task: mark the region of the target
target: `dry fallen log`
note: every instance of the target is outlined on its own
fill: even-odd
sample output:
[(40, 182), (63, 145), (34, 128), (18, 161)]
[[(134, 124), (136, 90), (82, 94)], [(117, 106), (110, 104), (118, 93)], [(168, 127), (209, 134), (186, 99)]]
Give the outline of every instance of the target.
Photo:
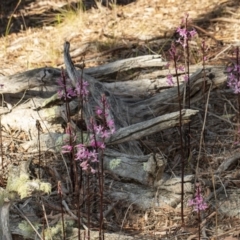
[(84, 72), (89, 75), (96, 77), (103, 77), (110, 74), (128, 70), (136, 68), (157, 67), (162, 67), (166, 66), (167, 62), (162, 59), (161, 55), (147, 55), (143, 56), (132, 58), (121, 60), (116, 61), (112, 63), (106, 64), (102, 66), (86, 69)]
[(162, 177), (166, 164), (164, 159), (158, 154), (154, 155), (152, 154), (141, 156), (133, 156), (125, 154), (111, 150), (106, 150), (104, 154), (104, 169), (113, 175), (115, 175), (122, 178), (126, 181), (132, 182), (132, 181), (140, 183), (144, 185), (153, 186), (155, 182), (159, 181)]
[[(153, 206), (159, 206), (164, 203), (176, 207), (181, 201), (181, 183), (180, 178), (170, 179), (164, 172), (166, 162), (164, 158), (157, 154), (144, 155), (138, 145), (138, 140), (150, 134), (179, 125), (178, 96), (176, 87), (169, 87), (165, 85), (167, 71), (161, 70), (157, 74), (163, 78), (152, 80), (151, 77), (139, 80), (125, 82), (109, 83), (98, 81), (109, 77), (114, 74), (132, 69), (155, 67), (163, 68), (166, 63), (158, 56), (148, 56), (119, 61), (95, 68), (89, 68), (82, 71), (77, 71), (71, 61), (69, 50), (70, 45), (66, 43), (64, 52), (68, 75), (74, 87), (81, 76), (88, 83), (90, 95), (88, 100), (83, 107), (84, 119), (87, 125), (95, 109), (99, 104), (102, 94), (106, 95), (110, 107), (109, 112), (116, 125), (116, 131), (110, 138), (106, 140), (107, 148), (104, 154), (104, 169), (106, 174), (110, 174), (116, 180), (108, 195), (118, 201), (126, 201), (143, 209)], [(36, 124), (36, 120), (40, 120), (44, 133), (40, 133), (41, 152), (48, 151), (60, 152), (68, 136), (62, 132), (61, 122), (66, 120), (65, 103), (60, 100), (56, 93), (58, 89), (57, 81), (61, 75), (61, 70), (52, 68), (41, 68), (8, 77), (0, 77), (0, 90), (3, 95), (2, 101), (6, 102), (8, 109), (3, 105), (1, 111), (1, 124), (7, 129), (23, 130), (30, 133), (32, 140), (20, 145), (27, 153), (38, 152), (38, 144)], [(227, 81), (224, 72), (224, 68), (207, 66), (205, 78), (201, 69), (194, 71), (190, 78), (191, 83), (190, 102), (197, 102), (204, 94), (202, 87), (205, 81), (205, 92), (217, 87)], [(182, 123), (186, 125), (198, 111), (189, 109), (182, 109)], [(73, 98), (70, 102), (70, 112), (72, 116), (78, 113), (79, 100)], [(185, 176), (185, 191), (191, 194), (191, 190), (193, 176)], [(7, 220), (7, 214), (9, 210), (8, 205), (0, 209), (1, 225), (3, 219)], [(185, 84), (180, 85), (181, 102), (185, 95)], [(17, 229), (18, 234), (22, 235), (26, 234), (15, 226), (10, 229)], [(87, 142), (88, 135), (84, 132), (84, 141)], [(70, 124), (76, 129), (78, 129), (73, 120)], [(31, 185), (31, 181), (27, 179), (26, 183)], [(9, 225), (6, 231), (10, 232)]]
[(10, 76), (0, 76), (0, 79), (1, 93), (15, 93), (24, 92), (24, 91), (38, 87), (49, 86), (51, 86), (55, 83), (51, 80), (56, 77), (56, 73), (58, 78), (60, 73), (60, 72), (53, 68), (40, 68), (38, 69), (30, 70), (22, 73), (18, 73), (14, 75)]
[[(12, 105), (12, 109), (2, 108), (1, 112), (6, 114), (2, 116), (3, 125), (8, 129), (8, 125), (15, 129), (23, 128), (26, 131), (34, 131), (35, 121), (38, 119), (44, 122), (43, 126), (46, 125), (46, 128), (52, 128), (56, 129), (51, 122), (60, 123), (54, 120), (61, 118), (61, 111), (65, 108), (64, 104), (60, 105), (56, 98), (51, 97), (49, 101), (49, 96), (54, 95), (58, 88), (56, 82), (60, 75), (60, 71), (55, 69), (47, 68), (41, 68), (39, 69), (35, 69), (25, 73), (25, 78), (23, 73), (8, 77), (0, 77), (0, 84), (5, 84), (1, 90), (4, 95), (10, 95), (7, 102)], [(127, 104), (127, 110), (122, 111), (123, 110), (119, 104), (117, 109), (115, 104), (116, 98), (112, 103), (114, 106), (114, 110), (118, 112), (114, 115), (122, 115), (126, 114), (125, 116), (131, 124), (139, 122), (170, 112), (177, 111), (177, 88), (170, 88), (152, 97), (132, 103), (128, 104), (125, 102), (121, 103), (126, 106)], [(191, 77), (192, 84), (191, 101), (198, 101), (202, 96), (202, 84), (204, 80), (200, 71), (199, 71)], [(211, 68), (209, 74), (215, 74), (215, 79), (206, 81), (206, 92), (210, 86), (213, 88), (222, 84), (226, 81), (226, 77), (223, 72), (223, 68)], [(73, 100), (71, 103), (71, 113), (74, 114), (76, 109), (77, 103)], [(84, 79), (89, 80), (96, 81), (88, 75), (84, 75)], [(42, 92), (40, 87), (46, 87), (51, 90)], [(44, 71), (45, 73), (44, 82), (40, 80), (40, 76), (44, 76)], [(94, 86), (97, 88), (93, 90), (99, 91), (98, 87), (100, 87), (99, 83)], [(181, 88), (181, 96), (183, 95), (184, 89), (184, 85)], [(28, 91), (25, 95), (18, 91)], [(6, 84), (10, 80), (12, 84)], [(27, 90), (32, 86), (33, 90)], [(23, 123), (26, 118), (27, 124)], [(147, 90), (141, 93), (144, 95)], [(25, 101), (29, 101), (26, 104)], [(25, 125), (22, 128), (21, 125)]]
[[(104, 169), (109, 171), (112, 174), (117, 175), (130, 181), (136, 181), (142, 184), (152, 186), (161, 179), (162, 174), (164, 170), (165, 164), (163, 160), (160, 156), (144, 155), (146, 156), (125, 154), (122, 152), (118, 152), (109, 148), (109, 146), (116, 145), (134, 140), (138, 140), (142, 137), (165, 129), (171, 127), (177, 126), (179, 123), (179, 112), (175, 112), (158, 117), (147, 121), (122, 128), (116, 131), (106, 143), (108, 148), (104, 154)], [(61, 151), (62, 146), (65, 145), (69, 136), (67, 134), (53, 133), (40, 134), (41, 152), (46, 151), (54, 151), (56, 152)], [(22, 147), (29, 152), (38, 152), (38, 139), (33, 139), (33, 140), (23, 144)], [(188, 123), (191, 116), (196, 114), (199, 111), (187, 109), (182, 111), (182, 123)], [(83, 137), (87, 142), (87, 135)]]
[[(161, 70), (153, 70), (149, 73), (142, 73), (133, 79), (126, 79), (128, 80), (123, 79), (122, 81), (111, 80), (106, 82), (104, 82), (104, 84), (108, 90), (121, 96), (122, 97), (127, 96), (131, 97), (132, 96), (149, 96), (157, 92), (162, 92), (162, 91), (170, 88), (166, 80), (166, 76), (170, 73), (168, 69), (163, 69)], [(195, 66), (190, 66), (190, 73), (191, 75), (200, 70), (199, 65), (193, 65)], [(176, 77), (173, 77), (174, 86), (178, 86), (177, 85)], [(179, 80), (181, 84), (184, 83), (184, 79), (180, 76)], [(88, 74), (91, 75), (91, 73)]]
[[(156, 133), (165, 129), (180, 125), (179, 124), (179, 112), (173, 112), (175, 113), (171, 113), (154, 118), (150, 120), (140, 122), (120, 129), (112, 135), (110, 139), (108, 141), (109, 144), (118, 144), (122, 142), (130, 141), (139, 139), (142, 137)], [(199, 111), (188, 109), (187, 110), (183, 109), (181, 113), (182, 119), (182, 124), (186, 124), (190, 121), (190, 117), (196, 114)]]
[[(158, 116), (170, 112), (176, 111), (178, 108), (178, 96), (177, 87), (171, 88), (144, 100), (129, 104), (129, 108), (131, 109), (131, 123), (141, 122), (142, 120), (146, 120), (152, 118), (152, 116)], [(209, 68), (208, 71), (209, 77), (204, 78), (203, 74), (201, 69), (196, 72), (190, 76), (191, 85), (191, 89), (190, 93), (191, 103), (198, 101), (203, 97), (204, 93), (203, 91), (207, 92), (211, 89), (218, 87), (226, 81), (226, 77), (223, 71), (223, 68)], [(185, 84), (180, 85), (180, 91), (181, 103), (184, 97), (185, 91)], [(205, 81), (205, 89), (203, 90), (203, 84)]]
[[(117, 131), (106, 142), (108, 146), (113, 145), (118, 145), (118, 151), (124, 154), (128, 154), (129, 159), (142, 155), (142, 151), (138, 146), (137, 140), (150, 134), (155, 133), (164, 129), (173, 127), (178, 125), (179, 120), (177, 87), (173, 87), (142, 100), (129, 103), (124, 99), (118, 98), (112, 90), (107, 89), (107, 86), (93, 78), (90, 74), (101, 77), (101, 72), (107, 75), (114, 72), (148, 66), (155, 67), (164, 66), (162, 59), (158, 56), (147, 56), (126, 60), (122, 60), (96, 68), (87, 69), (82, 72), (76, 70), (71, 60), (69, 53), (70, 44), (66, 42), (64, 50), (64, 56), (67, 72), (74, 87), (81, 76), (89, 85), (89, 98), (83, 106), (84, 118), (87, 126), (91, 117), (94, 116), (94, 109), (99, 105), (102, 94), (106, 95), (110, 107), (109, 113), (115, 123)], [(36, 120), (40, 120), (44, 133), (40, 137), (42, 151), (51, 149), (58, 152), (63, 144), (64, 135), (62, 134), (61, 121), (66, 119), (65, 108), (65, 103), (58, 99), (56, 92), (58, 88), (57, 81), (61, 74), (60, 70), (51, 68), (41, 68), (12, 76), (0, 78), (0, 84), (7, 84), (2, 87), (1, 91), (7, 98), (8, 102), (12, 105), (11, 109), (1, 116), (2, 125), (7, 129), (14, 129), (23, 130), (30, 133), (34, 140), (22, 145), (24, 149), (30, 152), (37, 152), (37, 140), (33, 137), (37, 136)], [(192, 74), (190, 78), (191, 84), (191, 91), (190, 96), (192, 102), (199, 100), (203, 93), (202, 85), (205, 80), (205, 91), (218, 86), (224, 82), (226, 78), (223, 72), (223, 68), (216, 68), (208, 67), (204, 78), (201, 69)], [(189, 110), (182, 110), (182, 116), (183, 124), (188, 123), (191, 116), (197, 113), (197, 111)], [(72, 116), (77, 113), (79, 103), (77, 99), (73, 99), (70, 103), (70, 112)], [(181, 97), (183, 98), (185, 90), (185, 86), (183, 83), (180, 88)], [(139, 181), (139, 176), (132, 175), (132, 179)], [(142, 87), (143, 96), (148, 90), (145, 84), (145, 93)], [(142, 168), (139, 175), (145, 174)], [(39, 87), (46, 88), (43, 93)], [(142, 180), (142, 184), (146, 184), (147, 180)], [(19, 96), (24, 102), (19, 101)], [(73, 122), (71, 124), (77, 129)], [(148, 175), (145, 179), (149, 179)]]
[[(175, 207), (180, 203), (181, 199), (181, 195), (179, 191), (181, 188), (181, 178), (169, 179), (168, 180), (168, 176), (164, 176), (165, 179), (162, 180), (161, 187), (159, 187), (156, 192), (156, 188), (152, 188), (141, 185), (138, 185), (133, 183), (129, 183), (116, 182), (109, 193), (109, 194), (114, 200), (123, 201), (136, 205), (139, 208), (145, 210), (149, 209), (149, 207), (161, 207), (165, 204)], [(186, 193), (192, 193), (192, 184), (191, 182), (194, 177), (193, 175), (188, 175), (190, 176), (185, 176), (184, 181), (184, 188), (186, 189)]]

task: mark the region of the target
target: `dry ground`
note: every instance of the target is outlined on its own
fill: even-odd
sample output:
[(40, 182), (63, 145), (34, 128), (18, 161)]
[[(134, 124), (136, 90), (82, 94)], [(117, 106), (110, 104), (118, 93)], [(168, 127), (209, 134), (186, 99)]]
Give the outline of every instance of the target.
[[(64, 9), (52, 10), (57, 7), (49, 3), (67, 2), (68, 1), (23, 1), (17, 7), (17, 1), (11, 1), (1, 2), (1, 23), (0, 54), (1, 58), (0, 73), (4, 75), (9, 75), (38, 67), (47, 66), (59, 67), (63, 66), (62, 50), (64, 41), (70, 41), (72, 45), (72, 55), (76, 65), (81, 62), (83, 56), (87, 67), (97, 65), (123, 58), (153, 53), (159, 53), (166, 57), (170, 41), (174, 39), (174, 32), (184, 14), (189, 13), (192, 23), (199, 33), (199, 37), (204, 38), (209, 48), (209, 57), (208, 64), (225, 64), (231, 50), (232, 45), (239, 45), (240, 33), (240, 4), (238, 0), (202, 0), (138, 0), (126, 5), (113, 5), (109, 8), (104, 7), (100, 4), (87, 1), (87, 10), (83, 11), (80, 6), (73, 6), (79, 11), (71, 10), (67, 4)], [(235, 141), (233, 125), (225, 121), (227, 116), (236, 114), (231, 104), (236, 104), (234, 96), (223, 88), (211, 95), (210, 99), (211, 111), (218, 116), (225, 116), (221, 119), (209, 116), (207, 127), (207, 136), (205, 148), (206, 156), (200, 164), (202, 172), (218, 168), (221, 160), (237, 152), (239, 148), (232, 143)], [(182, 239), (193, 239), (179, 231), (179, 211), (172, 209), (166, 209), (166, 212), (157, 212), (153, 209), (146, 213), (130, 211), (124, 228), (133, 234), (138, 232), (147, 235), (146, 239), (161, 239), (160, 234), (169, 230), (170, 234), (166, 239), (173, 239), (177, 234)], [(217, 228), (213, 218), (207, 230), (208, 235), (214, 236), (218, 232), (218, 239), (226, 239), (231, 236), (236, 236), (228, 239), (237, 239), (240, 229), (240, 220), (231, 218), (225, 219), (220, 217)], [(172, 137), (178, 134), (174, 129), (162, 133), (161, 138), (147, 141), (143, 143), (148, 145), (148, 149), (161, 149), (169, 160), (179, 153)], [(189, 223), (196, 223), (195, 217), (189, 213), (187, 233), (197, 230)], [(201, 119), (195, 118), (192, 126), (195, 133), (201, 131)], [(197, 148), (199, 136), (193, 134), (192, 146)], [(176, 162), (172, 161), (169, 168), (177, 172)], [(236, 164), (235, 179), (239, 178), (239, 168)], [(229, 186), (235, 190), (238, 186), (238, 181)], [(199, 59), (193, 56), (192, 63), (198, 63)], [(205, 108), (201, 104), (194, 106), (200, 109)]]
[[(194, 24), (199, 27), (198, 33), (207, 39), (207, 43), (211, 46), (212, 54), (221, 58), (225, 54), (220, 52), (225, 49), (226, 44), (237, 44), (240, 35), (239, 26), (239, 17), (240, 11), (238, 7), (240, 1), (236, 0), (229, 1), (223, 0), (200, 1), (190, 0), (151, 0), (153, 1), (141, 0), (135, 1), (127, 5), (113, 5), (111, 9), (103, 7), (99, 4), (94, 8), (76, 13), (67, 6), (64, 10), (62, 9), (53, 13), (48, 9), (54, 9), (57, 2), (65, 2), (63, 1), (26, 1), (20, 10), (14, 9), (17, 5), (17, 1), (12, 1), (5, 9), (2, 1), (1, 24), (0, 29), (2, 36), (0, 40), (0, 55), (3, 60), (0, 69), (1, 74), (11, 74), (42, 66), (61, 66), (63, 62), (62, 54), (63, 44), (66, 40), (72, 43), (73, 56), (76, 58), (76, 63), (84, 54), (87, 65), (94, 65), (120, 58), (155, 52), (162, 53), (166, 50), (166, 44), (173, 36), (174, 31), (181, 21), (182, 16), (188, 12)], [(81, 9), (81, 6), (75, 6), (74, 9)], [(49, 3), (56, 3), (53, 6)]]

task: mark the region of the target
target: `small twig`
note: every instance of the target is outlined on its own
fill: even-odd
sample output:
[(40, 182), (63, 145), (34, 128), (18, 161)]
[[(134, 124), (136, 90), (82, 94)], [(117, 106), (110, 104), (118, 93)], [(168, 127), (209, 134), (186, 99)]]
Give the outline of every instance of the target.
[(226, 18), (221, 17), (219, 18), (210, 19), (209, 21), (213, 22), (217, 22), (221, 21), (231, 23), (236, 23), (240, 24), (240, 20), (238, 19), (236, 19)]
[(41, 145), (40, 136), (40, 132), (43, 132), (43, 129), (42, 128), (39, 120), (36, 120), (36, 126), (38, 134), (38, 156), (39, 160), (38, 158), (39, 167), (38, 165), (39, 174), (38, 178), (41, 179), (41, 170), (40, 172), (41, 168), (40, 166), (41, 164), (41, 156), (40, 158), (41, 154)]
[(201, 134), (199, 146), (199, 152), (197, 160), (196, 173), (197, 177), (196, 178), (196, 181), (199, 173), (199, 163), (201, 155), (201, 151), (203, 143), (204, 134), (206, 122), (207, 117), (208, 113), (208, 109), (209, 97), (211, 90), (212, 82), (209, 88), (207, 99), (207, 101), (205, 107), (204, 121), (203, 122)]
[(10, 16), (9, 20), (7, 24), (7, 26), (5, 32), (5, 36), (6, 38), (9, 33), (10, 31), (10, 25), (12, 21), (12, 19), (15, 13), (21, 2), (21, 0), (19, 0), (11, 15)]
[(233, 156), (227, 159), (223, 162), (221, 164), (216, 171), (215, 174), (219, 174), (223, 172), (224, 171), (225, 171), (233, 164), (240, 159), (240, 153), (238, 153)]
[[(47, 216), (46, 212), (45, 207), (42, 200), (41, 199), (42, 210), (43, 208), (44, 217), (46, 221), (48, 229), (50, 229), (50, 228)], [(43, 239), (45, 239), (44, 234), (44, 227), (43, 229)], [(50, 230), (50, 236), (52, 240), (52, 235)], [(44, 226), (44, 224), (42, 225)]]
[(17, 204), (13, 204), (13, 205), (20, 214), (29, 224), (33, 229), (41, 240), (43, 240), (42, 236), (41, 236), (37, 230), (33, 225), (31, 222), (25, 215), (16, 205)]
[(228, 102), (228, 103), (237, 114), (238, 112), (238, 111), (233, 105), (231, 101), (229, 100), (224, 96), (222, 96), (224, 100)]
[[(120, 233), (121, 233), (122, 231), (124, 222), (127, 216), (128, 212), (130, 208), (137, 200), (136, 200), (130, 204), (127, 209), (123, 219), (122, 221)], [(120, 239), (120, 234), (119, 235), (118, 240)]]
[[(68, 213), (74, 220), (78, 220), (78, 218), (69, 208), (66, 202), (65, 201), (64, 199), (62, 202), (62, 203)], [(83, 223), (82, 221), (81, 224), (86, 231), (88, 231), (88, 227), (84, 224)]]
[(226, 181), (223, 185), (223, 186), (220, 187), (216, 190), (210, 194), (209, 195), (209, 196), (205, 199), (208, 203), (210, 200), (213, 196), (218, 194), (219, 193), (228, 186), (229, 182), (230, 181)]
[(216, 212), (214, 212), (212, 213), (205, 218), (201, 223), (201, 225), (200, 223), (201, 229), (206, 223), (209, 219), (216, 215)]
[(107, 207), (109, 208), (105, 211), (104, 210), (103, 217), (105, 218), (109, 215), (114, 208), (115, 206), (116, 208), (116, 205), (120, 202), (118, 201), (114, 203)]
[[(219, 56), (226, 52), (228, 50), (233, 46), (229, 45), (226, 47), (217, 54), (216, 54), (214, 58), (210, 60), (215, 60), (219, 58)], [(221, 59), (220, 58), (220, 60), (221, 60)]]
[(72, 218), (73, 216), (73, 219), (78, 220), (78, 218), (69, 208), (65, 200), (62, 200), (62, 203), (68, 213)]
[[(61, 211), (62, 225), (63, 235), (63, 239), (66, 240), (65, 225), (64, 220), (64, 216), (63, 207), (61, 203)], [(63, 194), (61, 185), (61, 181), (58, 181), (58, 191), (61, 202), (63, 201)]]
[(225, 193), (225, 196), (228, 197), (225, 186), (221, 179), (218, 175), (215, 175), (215, 177), (217, 177), (221, 183), (223, 189)]
[(27, 90), (25, 90), (22, 96), (18, 102), (12, 107), (12, 110), (15, 108), (21, 103), (27, 92)]
[(216, 43), (220, 43), (221, 41), (216, 39), (213, 34), (212, 34), (208, 32), (202, 28), (196, 25), (192, 24), (189, 25), (195, 28), (203, 33), (207, 36), (211, 37), (215, 42), (216, 40)]

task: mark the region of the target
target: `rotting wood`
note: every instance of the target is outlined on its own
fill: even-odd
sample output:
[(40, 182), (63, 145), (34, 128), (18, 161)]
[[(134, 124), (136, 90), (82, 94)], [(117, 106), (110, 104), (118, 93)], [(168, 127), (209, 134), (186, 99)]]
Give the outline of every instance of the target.
[[(179, 112), (174, 112), (157, 117), (150, 120), (145, 121), (122, 128), (116, 131), (110, 138), (107, 142), (107, 143), (112, 144), (118, 144), (122, 142), (136, 140), (140, 139), (142, 137), (147, 136), (151, 134), (159, 132), (165, 129), (180, 125), (179, 124)], [(182, 112), (182, 123), (185, 124), (189, 122), (190, 122), (190, 117), (194, 115), (198, 112), (197, 110), (183, 109)]]
[[(97, 105), (102, 94), (107, 96), (110, 106), (110, 112), (116, 123), (117, 129), (115, 134), (106, 142), (107, 148), (104, 157), (104, 172), (117, 176), (120, 181), (124, 179), (125, 183), (116, 181), (117, 188), (113, 188), (109, 194), (113, 199), (130, 202), (143, 209), (147, 209), (152, 206), (160, 206), (163, 202), (176, 207), (180, 202), (180, 178), (170, 179), (164, 173), (166, 162), (164, 158), (157, 154), (143, 155), (137, 144), (139, 139), (153, 133), (179, 125), (178, 97), (176, 87), (162, 90), (160, 82), (156, 82), (149, 86), (151, 79), (141, 80), (141, 87), (136, 89), (138, 95), (142, 95), (146, 98), (129, 103), (117, 95), (125, 94), (133, 95), (137, 81), (128, 82), (127, 89), (122, 82), (115, 89), (107, 83), (99, 82), (97, 78), (106, 77), (110, 74), (138, 67), (159, 66), (159, 58), (154, 58), (147, 66), (142, 64), (146, 61), (141, 58), (132, 59), (128, 64), (135, 62), (131, 68), (126, 67), (126, 61), (122, 60), (117, 63), (113, 69), (109, 69), (115, 64), (106, 64), (101, 68), (102, 74), (97, 75), (97, 69), (86, 69), (82, 72), (74, 69), (75, 78), (82, 76), (89, 84), (90, 98), (84, 108), (84, 115), (86, 122), (92, 115), (94, 110)], [(41, 151), (60, 151), (64, 141), (63, 131), (60, 127), (60, 119), (67, 120), (64, 114), (65, 106), (57, 97), (56, 91), (58, 90), (57, 81), (61, 74), (60, 69), (48, 68), (41, 68), (8, 77), (0, 77), (0, 84), (4, 84), (1, 93), (9, 94), (9, 101), (13, 103), (13, 108), (8, 112), (2, 115), (2, 125), (7, 128), (19, 129), (32, 132), (33, 140), (20, 145), (29, 153), (38, 151), (38, 140), (33, 137), (37, 135), (35, 124), (37, 119), (41, 121), (45, 133), (40, 135)], [(222, 67), (215, 67), (207, 66), (206, 71), (206, 78), (204, 78), (201, 69), (194, 72), (190, 78), (192, 86), (190, 96), (192, 102), (199, 100), (204, 93), (201, 85), (205, 82), (205, 92), (222, 84), (227, 80)], [(190, 119), (198, 111), (189, 109), (182, 109), (183, 124), (188, 123)], [(78, 100), (72, 99), (70, 103), (71, 115), (77, 113)], [(185, 90), (184, 83), (180, 88), (182, 98)], [(186, 189), (191, 189), (191, 181), (187, 181)], [(24, 91), (27, 91), (21, 102), (15, 105), (23, 95)], [(165, 75), (161, 81), (165, 81)], [(141, 59), (141, 63), (136, 63)], [(133, 150), (128, 153), (128, 149)], [(118, 189), (123, 189), (122, 193)]]
[[(0, 111), (7, 114), (2, 118), (7, 118), (9, 122), (13, 122), (8, 124), (13, 127), (20, 126), (19, 121), (19, 116), (25, 116), (30, 120), (27, 116), (33, 114), (33, 119), (35, 119), (34, 115), (38, 115), (33, 110), (39, 109), (40, 112), (43, 107), (44, 109), (39, 115), (50, 122), (54, 119), (60, 118), (60, 112), (65, 107), (57, 106), (55, 102), (56, 98), (49, 97), (48, 89), (54, 96), (54, 91), (56, 92), (58, 88), (56, 84), (57, 79), (60, 77), (60, 70), (49, 68), (41, 68), (39, 69), (35, 69), (22, 74), (18, 74), (8, 77), (0, 77), (0, 84), (4, 85), (1, 89), (1, 93), (6, 94), (11, 93), (10, 102), (12, 104), (13, 108), (11, 112), (5, 108)], [(146, 99), (127, 104), (124, 100), (123, 105), (128, 105), (128, 109), (127, 114), (129, 115), (128, 119), (129, 123), (134, 123), (153, 118), (153, 116), (157, 116), (177, 110), (177, 88), (171, 88), (159, 93), (157, 93), (153, 96)], [(202, 84), (204, 80), (198, 71), (197, 78), (191, 75), (192, 84), (191, 101), (198, 101), (202, 96)], [(223, 72), (223, 68), (210, 68), (209, 70), (211, 74), (215, 75), (215, 78), (207, 81), (206, 91), (211, 82), (213, 88), (214, 88), (222, 84), (226, 81), (226, 77)], [(84, 78), (88, 81), (97, 81), (93, 78), (84, 74)], [(147, 86), (143, 92), (139, 91), (142, 95), (146, 95), (147, 91)], [(27, 90), (27, 94), (23, 96), (24, 93), (19, 93), (19, 91)], [(18, 103), (18, 108), (14, 105), (22, 98), (23, 102)], [(44, 75), (45, 71), (44, 83), (40, 80)], [(98, 91), (98, 83), (93, 90)], [(185, 90), (183, 85), (181, 88), (181, 94)], [(46, 87), (45, 91), (41, 91), (40, 87)], [(18, 118), (14, 117), (14, 112), (17, 112)], [(119, 105), (120, 108), (118, 112), (124, 113)], [(32, 90), (28, 90), (30, 86), (33, 86)], [(114, 93), (118, 94), (117, 89)], [(25, 130), (28, 131), (27, 125)], [(25, 107), (27, 109), (23, 112)], [(31, 113), (27, 114), (27, 112), (33, 112)]]
[(161, 55), (147, 55), (143, 56), (120, 60), (97, 67), (86, 69), (85, 68), (85, 73), (95, 77), (104, 76), (110, 74), (137, 68), (156, 67), (162, 67), (166, 66), (167, 62), (162, 59)]
[[(111, 149), (109, 147), (134, 140), (138, 140), (147, 135), (161, 131), (167, 128), (173, 127), (179, 125), (179, 111), (161, 116), (145, 122), (125, 127), (118, 130), (106, 141), (107, 149), (105, 154), (104, 169), (107, 170), (113, 174), (136, 181), (152, 186), (156, 183), (155, 182), (161, 179), (160, 172), (162, 173), (164, 168), (164, 163), (159, 164), (160, 158), (155, 155), (155, 166), (152, 165), (151, 171), (145, 169), (151, 169), (149, 167), (152, 163), (152, 156), (131, 155), (127, 155), (122, 152), (121, 153)], [(54, 151), (56, 152), (61, 151), (62, 146), (65, 145), (68, 136), (67, 134), (53, 133), (40, 134), (41, 147), (41, 151)], [(21, 145), (27, 152), (37, 152), (38, 140), (34, 139)], [(189, 122), (191, 116), (196, 114), (199, 111), (187, 109), (182, 111), (183, 124)], [(84, 141), (85, 143), (87, 140), (87, 134)], [(114, 162), (117, 166), (112, 166)], [(78, 141), (78, 135), (75, 141)], [(140, 160), (144, 157), (144, 161)], [(80, 143), (81, 141), (75, 143)], [(123, 170), (127, 170), (127, 172)]]
[[(109, 111), (111, 116), (114, 120), (116, 127), (116, 131), (106, 143), (107, 146), (114, 145), (118, 145), (118, 151), (132, 156), (141, 156), (142, 152), (138, 146), (137, 140), (143, 137), (178, 125), (179, 121), (179, 112), (172, 112), (177, 111), (178, 96), (176, 87), (170, 88), (164, 91), (142, 100), (128, 104), (120, 98), (115, 96), (104, 84), (88, 74), (95, 74), (99, 68), (84, 70), (84, 72), (77, 71), (72, 63), (69, 53), (70, 44), (65, 44), (64, 55), (68, 74), (74, 86), (80, 77), (89, 83), (89, 88), (90, 96), (83, 108), (85, 121), (87, 125), (89, 120), (93, 115), (95, 107), (99, 104), (102, 94), (106, 95), (110, 107)], [(41, 144), (41, 151), (48, 150), (55, 151), (60, 149), (63, 143), (61, 141), (63, 135), (61, 127), (61, 119), (66, 120), (64, 103), (59, 100), (56, 93), (57, 89), (57, 81), (61, 74), (60, 69), (48, 68), (40, 68), (12, 76), (0, 78), (0, 85), (3, 80), (5, 84), (0, 92), (7, 94), (11, 93), (10, 101), (13, 99), (14, 93), (19, 97), (19, 91), (27, 90), (27, 98), (33, 97), (27, 102), (20, 102), (18, 106), (13, 105), (12, 111), (2, 115), (2, 124), (6, 129), (11, 128), (30, 132), (33, 140), (23, 144), (24, 149), (30, 152), (37, 151), (37, 140), (33, 138), (37, 135), (36, 120), (40, 121), (45, 133), (40, 136)], [(201, 69), (192, 74), (190, 78), (191, 84), (191, 101), (196, 101), (202, 96), (203, 92), (202, 87), (203, 81), (206, 81), (205, 88), (206, 92), (210, 87), (214, 88), (223, 83), (226, 79), (222, 68), (216, 68), (208, 67), (206, 70), (206, 80), (203, 76)], [(132, 58), (128, 60), (120, 60), (116, 63), (106, 64), (100, 67), (106, 73), (112, 73), (121, 70), (138, 67), (157, 66), (163, 62), (158, 56), (146, 56), (142, 57)], [(190, 116), (198, 112), (189, 109), (182, 112), (183, 124), (190, 122)], [(71, 114), (74, 115), (78, 109), (78, 102), (75, 98), (71, 100), (70, 105)], [(46, 87), (45, 93), (51, 88), (52, 95), (43, 94), (45, 97), (39, 97), (42, 93), (39, 87)], [(183, 83), (180, 87), (181, 98), (184, 94), (185, 86)], [(11, 83), (12, 90), (9, 88), (8, 79)], [(139, 177), (133, 176), (135, 180)], [(148, 63), (146, 66), (142, 63)], [(216, 77), (209, 77), (211, 75)], [(26, 100), (23, 96), (23, 100)]]

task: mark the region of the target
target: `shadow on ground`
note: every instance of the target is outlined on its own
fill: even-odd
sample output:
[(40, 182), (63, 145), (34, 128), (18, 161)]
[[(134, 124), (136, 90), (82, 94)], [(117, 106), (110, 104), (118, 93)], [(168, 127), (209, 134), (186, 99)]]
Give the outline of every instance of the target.
[[(5, 36), (11, 33), (16, 33), (26, 29), (30, 27), (41, 27), (45, 25), (50, 25), (54, 23), (53, 15), (65, 10), (70, 9), (75, 12), (80, 7), (84, 10), (88, 10), (96, 6), (96, 0), (83, 0), (83, 4), (80, 4), (81, 1), (77, 0), (73, 0), (68, 3), (64, 0), (56, 0), (58, 1), (51, 0), (47, 1), (37, 0), (9, 0), (5, 1), (0, 1), (0, 37)], [(126, 5), (136, 0), (117, 0), (117, 5)], [(106, 7), (111, 7), (111, 3), (116, 0), (102, 0), (102, 5)]]

